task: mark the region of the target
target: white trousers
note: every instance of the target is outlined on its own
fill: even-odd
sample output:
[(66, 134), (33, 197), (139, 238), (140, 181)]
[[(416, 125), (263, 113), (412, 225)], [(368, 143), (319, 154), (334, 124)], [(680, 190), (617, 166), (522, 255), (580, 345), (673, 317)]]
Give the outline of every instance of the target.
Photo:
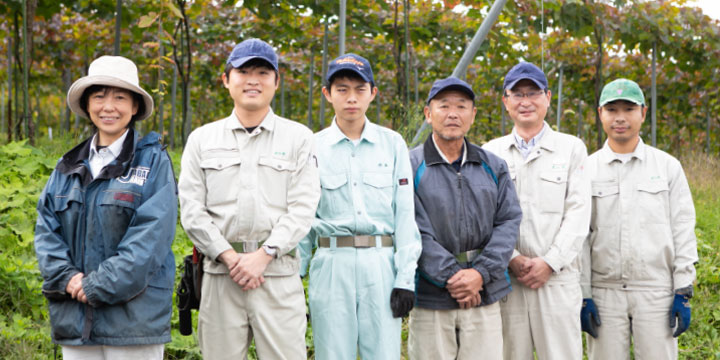
[(674, 295), (671, 290), (635, 291), (592, 287), (593, 299), (598, 309), (601, 324), (598, 328), (598, 339), (586, 336), (588, 347), (588, 356), (590, 360), (599, 359), (613, 359), (617, 360), (630, 359), (630, 344), (632, 340), (635, 359), (641, 360), (645, 359), (650, 360), (677, 359), (678, 355), (678, 347), (677, 338), (672, 337), (673, 329), (669, 327), (669, 314), (673, 301)]
[(522, 360), (533, 359), (533, 348), (539, 360), (582, 360), (582, 342), (580, 318), (580, 312), (582, 304), (582, 295), (579, 283), (547, 283), (539, 289), (531, 289), (523, 285), (511, 275), (512, 292), (505, 298), (500, 301), (502, 313), (504, 345), (504, 360)]
[(210, 274), (206, 273), (203, 278), (202, 295), (198, 320), (198, 340), (204, 359), (213, 360), (230, 360), (245, 359), (252, 339), (254, 338), (258, 357), (260, 359), (295, 360), (304, 360), (307, 356), (305, 336), (307, 322), (304, 292), (300, 277), (296, 274), (288, 276), (265, 276), (265, 282), (259, 288), (245, 291), (226, 274)]
[(415, 308), (411, 311), (409, 321), (409, 358), (413, 360), (424, 360), (455, 359), (459, 360), (472, 359), (502, 359), (503, 340), (502, 331), (502, 322), (499, 304), (495, 303), (490, 305), (470, 309), (442, 310), (435, 310), (420, 308)]
[(90, 346), (62, 346), (62, 351), (63, 359), (68, 360), (159, 360), (163, 359), (164, 344), (154, 344), (152, 345), (124, 346), (108, 346), (104, 345)]

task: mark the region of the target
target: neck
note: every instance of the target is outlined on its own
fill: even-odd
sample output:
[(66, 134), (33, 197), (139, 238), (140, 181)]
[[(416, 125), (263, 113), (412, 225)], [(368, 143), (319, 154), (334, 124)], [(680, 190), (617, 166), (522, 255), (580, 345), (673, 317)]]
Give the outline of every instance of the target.
[(234, 109), (235, 115), (239, 121), (242, 126), (246, 128), (259, 126), (268, 113), (270, 109), (270, 107), (263, 108), (259, 110), (245, 110), (237, 106)]
[(126, 127), (125, 131), (116, 136), (107, 135), (100, 132), (98, 132), (97, 137), (96, 146), (108, 146), (115, 142), (118, 139), (124, 135), (128, 130)]
[(545, 122), (541, 122), (538, 124), (529, 124), (521, 125), (516, 123), (515, 128), (516, 132), (525, 142), (529, 142), (533, 138), (539, 134), (543, 128)]
[(618, 142), (608, 138), (608, 144), (611, 150), (616, 153), (621, 154), (625, 154), (634, 152), (636, 148), (639, 143), (639, 136), (633, 139), (625, 142)]
[(343, 134), (351, 140), (355, 140), (360, 138), (365, 124), (365, 120), (364, 116), (357, 120), (353, 121), (349, 121), (341, 119), (337, 117), (335, 120), (337, 125)]
[(433, 133), (433, 140), (448, 161), (451, 163), (457, 160), (461, 156), (464, 142), (464, 138), (462, 138), (451, 140), (446, 140), (440, 137)]

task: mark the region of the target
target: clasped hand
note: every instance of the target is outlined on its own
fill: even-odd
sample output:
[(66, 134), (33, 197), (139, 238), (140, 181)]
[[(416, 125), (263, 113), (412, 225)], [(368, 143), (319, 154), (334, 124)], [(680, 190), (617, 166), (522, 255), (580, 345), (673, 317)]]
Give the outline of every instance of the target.
[(235, 283), (243, 287), (243, 290), (248, 290), (255, 289), (262, 285), (265, 281), (263, 275), (266, 268), (272, 259), (263, 249), (259, 249), (250, 253), (245, 253), (239, 254), (233, 250), (229, 250), (220, 254), (220, 260), (227, 266), (230, 271), (229, 275)]
[(519, 281), (526, 286), (532, 289), (536, 289), (542, 287), (549, 279), (553, 271), (551, 267), (540, 257), (531, 258), (521, 255), (519, 255), (511, 260), (509, 265), (510, 269)]
[(478, 306), (481, 302), (480, 290), (482, 290), (484, 282), (480, 273), (474, 269), (463, 269), (454, 274), (447, 282), (446, 287), (452, 296), (459, 304), (461, 309), (469, 309)]
[(66, 286), (66, 293), (70, 294), (72, 298), (83, 303), (88, 303), (87, 298), (85, 293), (82, 287), (82, 280), (84, 277), (84, 273), (80, 272), (72, 277)]

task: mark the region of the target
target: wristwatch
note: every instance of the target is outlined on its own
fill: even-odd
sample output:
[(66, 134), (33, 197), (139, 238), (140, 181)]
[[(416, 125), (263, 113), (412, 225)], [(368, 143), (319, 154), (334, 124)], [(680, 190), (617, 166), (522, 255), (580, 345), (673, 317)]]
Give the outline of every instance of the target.
[(263, 245), (262, 247), (266, 254), (267, 254), (273, 258), (277, 258), (277, 247), (267, 246), (269, 245)]

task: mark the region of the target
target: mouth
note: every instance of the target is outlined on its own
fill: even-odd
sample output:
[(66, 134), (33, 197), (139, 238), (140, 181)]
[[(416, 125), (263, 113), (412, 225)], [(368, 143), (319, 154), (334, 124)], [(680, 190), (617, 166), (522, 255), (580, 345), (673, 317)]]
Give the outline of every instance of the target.
[(628, 129), (627, 127), (617, 126), (616, 126), (612, 128), (615, 132), (622, 133), (626, 132)]
[(359, 108), (354, 107), (351, 107), (343, 109), (347, 112), (356, 112), (360, 110)]
[(248, 90), (243, 90), (243, 93), (250, 95), (258, 95), (262, 92), (258, 89), (246, 89)]
[(111, 124), (119, 120), (119, 117), (115, 116), (100, 116), (99, 118), (102, 123)]

